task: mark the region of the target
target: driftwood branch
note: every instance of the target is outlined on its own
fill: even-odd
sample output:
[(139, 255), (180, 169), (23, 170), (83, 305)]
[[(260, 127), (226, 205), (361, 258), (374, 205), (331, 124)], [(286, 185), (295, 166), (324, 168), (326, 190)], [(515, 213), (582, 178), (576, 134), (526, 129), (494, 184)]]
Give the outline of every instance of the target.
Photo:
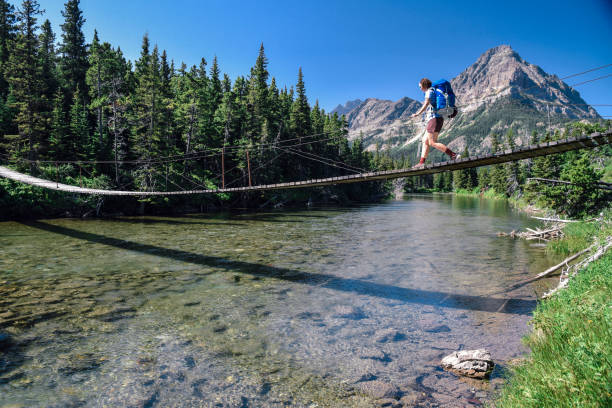
[(526, 228), (527, 231), (523, 232), (519, 232), (513, 231), (509, 233), (500, 232), (496, 235), (501, 236), (509, 236), (513, 238), (522, 238), (528, 240), (540, 239), (541, 240), (548, 241), (552, 239), (557, 239), (563, 237), (563, 232), (564, 224), (558, 224), (545, 230)]
[[(597, 260), (603, 256), (612, 246), (612, 238), (608, 238), (605, 244), (601, 246), (596, 250), (594, 254), (580, 262), (566, 269), (562, 272), (558, 286), (550, 291), (546, 293), (541, 297), (548, 298), (557, 292), (564, 288), (568, 286), (570, 278), (574, 276), (581, 270), (586, 267), (591, 263)], [(595, 244), (589, 248), (589, 249), (593, 248)]]
[(570, 223), (575, 222), (579, 222), (576, 220), (570, 220), (554, 218), (548, 218), (532, 216), (531, 218), (532, 218), (544, 221), (553, 222)]
[(595, 245), (593, 245), (588, 248), (581, 251), (567, 258), (560, 263), (544, 271), (531, 278), (526, 279), (515, 284), (503, 292), (508, 292), (515, 289), (519, 288), (525, 285), (548, 276), (565, 266), (569, 267), (569, 263), (589, 251), (595, 247)]

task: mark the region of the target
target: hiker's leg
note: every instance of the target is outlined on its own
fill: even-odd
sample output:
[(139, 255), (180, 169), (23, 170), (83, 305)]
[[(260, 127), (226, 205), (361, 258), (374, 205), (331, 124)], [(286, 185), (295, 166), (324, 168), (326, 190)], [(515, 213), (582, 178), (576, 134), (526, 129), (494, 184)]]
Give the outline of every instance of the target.
[(429, 153), (430, 148), (429, 143), (429, 134), (425, 134), (422, 140), (422, 152), (421, 157), (422, 159), (426, 159)]
[(441, 130), (445, 120), (441, 117), (436, 117), (438, 118), (433, 118), (428, 122), (427, 129), (429, 139), (428, 141), (430, 146), (432, 146), (438, 150), (448, 155), (453, 159), (455, 158), (456, 154), (443, 144), (437, 142), (438, 135)]
[(444, 144), (437, 142), (437, 139), (439, 134), (440, 133), (436, 132), (432, 134), (428, 134), (429, 141), (428, 139), (428, 141), (430, 146), (431, 146), (442, 152), (445, 152), (447, 148)]
[(430, 135), (429, 145), (433, 146), (433, 147), (442, 152), (448, 155), (451, 159), (455, 158), (456, 154), (445, 145), (441, 143), (437, 142), (437, 140), (439, 133), (438, 134), (437, 132)]

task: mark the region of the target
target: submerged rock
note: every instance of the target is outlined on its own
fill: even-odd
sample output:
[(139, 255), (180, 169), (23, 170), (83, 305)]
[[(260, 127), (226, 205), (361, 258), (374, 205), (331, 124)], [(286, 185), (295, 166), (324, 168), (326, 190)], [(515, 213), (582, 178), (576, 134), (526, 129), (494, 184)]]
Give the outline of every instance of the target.
[(394, 329), (383, 329), (378, 331), (374, 334), (374, 338), (376, 342), (383, 343), (400, 341), (406, 339), (406, 335)]
[(467, 350), (455, 352), (443, 358), (441, 362), (442, 367), (456, 374), (473, 378), (488, 378), (494, 366), (494, 363), (489, 352), (483, 349), (477, 350)]
[(363, 319), (367, 317), (366, 315), (360, 308), (352, 306), (339, 305), (334, 308), (333, 312), (332, 317), (337, 318), (342, 318), (354, 320), (358, 320)]
[(399, 388), (392, 384), (383, 381), (377, 380), (373, 380), (375, 381), (370, 381), (359, 383), (358, 387), (360, 391), (367, 395), (376, 399), (397, 399), (400, 394)]
[(426, 332), (433, 333), (446, 333), (451, 331), (451, 329), (446, 325), (430, 325), (425, 327), (422, 329)]
[(6, 333), (0, 332), (0, 351), (1, 351), (7, 348), (11, 345), (11, 340), (10, 336)]

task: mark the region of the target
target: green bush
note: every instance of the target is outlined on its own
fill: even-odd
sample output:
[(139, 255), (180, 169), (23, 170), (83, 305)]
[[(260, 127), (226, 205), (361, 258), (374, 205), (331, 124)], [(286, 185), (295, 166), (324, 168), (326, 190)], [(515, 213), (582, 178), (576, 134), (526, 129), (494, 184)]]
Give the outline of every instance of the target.
[[(544, 408), (579, 407), (612, 407), (612, 251), (604, 256), (582, 270), (570, 280), (569, 286), (538, 305), (532, 322), (533, 332), (524, 341), (531, 350), (531, 356), (521, 364), (510, 369), (510, 380), (495, 403), (497, 408), (532, 407)], [(603, 222), (569, 224), (564, 230), (566, 235), (563, 240), (549, 244), (548, 248), (556, 253), (569, 254), (586, 248), (595, 240), (601, 242), (612, 235), (611, 212), (607, 209)]]

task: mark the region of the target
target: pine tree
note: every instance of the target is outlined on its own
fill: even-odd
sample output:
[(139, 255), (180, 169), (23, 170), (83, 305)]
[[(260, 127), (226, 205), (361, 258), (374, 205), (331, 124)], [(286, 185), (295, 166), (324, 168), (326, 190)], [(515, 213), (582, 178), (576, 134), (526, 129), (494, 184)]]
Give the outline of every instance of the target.
[(162, 53), (160, 65), (160, 74), (161, 78), (160, 87), (160, 120), (159, 124), (160, 130), (160, 134), (163, 139), (165, 147), (165, 154), (170, 155), (178, 153), (177, 148), (177, 140), (174, 134), (174, 123), (173, 119), (174, 115), (173, 110), (173, 95), (171, 82), (174, 75), (174, 68), (168, 62), (166, 50), (165, 49)]
[(52, 30), (51, 25), (49, 20), (46, 20), (41, 27), (41, 33), (39, 37), (40, 47), (39, 55), (42, 72), (42, 78), (45, 86), (43, 93), (49, 101), (53, 100), (58, 85), (56, 68), (57, 56), (55, 49), (55, 35)]
[(298, 81), (296, 87), (297, 96), (291, 107), (291, 129), (295, 136), (300, 138), (310, 134), (311, 133), (310, 110), (306, 95), (305, 86), (303, 80), (303, 76), (301, 67), (299, 68)]
[(272, 78), (268, 91), (267, 102), (268, 100), (268, 116), (266, 119), (266, 130), (268, 134), (272, 139), (271, 141), (277, 141), (280, 136), (279, 131), (282, 123), (281, 106), (280, 94), (275, 78)]
[(69, 160), (74, 152), (72, 150), (72, 146), (69, 146), (70, 140), (68, 126), (64, 109), (65, 104), (64, 99), (64, 95), (61, 89), (57, 88), (53, 100), (50, 122), (49, 143), (49, 157), (58, 160)]
[(481, 192), (482, 192), (490, 188), (490, 172), (488, 167), (481, 167), (478, 171), (478, 186)]
[(62, 40), (59, 51), (61, 55), (59, 67), (62, 75), (63, 85), (69, 100), (73, 100), (73, 96), (77, 89), (80, 89), (83, 95), (87, 95), (86, 74), (88, 67), (88, 63), (87, 48), (82, 28), (85, 21), (79, 6), (81, 0), (69, 0), (64, 4), (65, 8), (62, 12), (65, 22), (61, 25), (62, 33)]
[(263, 43), (262, 42), (259, 52), (252, 74), (254, 93), (254, 100), (250, 101), (254, 106), (254, 113), (257, 119), (257, 127), (260, 128), (255, 130), (259, 133), (261, 125), (268, 116), (269, 115), (268, 98), (268, 85), (267, 83), (269, 75), (267, 68), (268, 62), (264, 49)]
[[(453, 171), (453, 185), (455, 190), (462, 190), (460, 189), (471, 190), (474, 186), (472, 180), (471, 169), (464, 169), (460, 170)], [(468, 150), (466, 146), (462, 154), (462, 158), (468, 158), (469, 154)]]
[[(526, 159), (521, 162), (519, 173), (519, 184), (525, 188), (524, 186), (528, 179), (532, 177), (532, 173), (533, 159)], [(538, 143), (538, 136), (537, 131), (533, 130), (529, 143), (530, 145), (534, 145)]]
[[(506, 189), (507, 195), (511, 195), (519, 189), (519, 161), (512, 161), (504, 164), (507, 180), (506, 185), (507, 183)], [(508, 145), (511, 150), (514, 150), (516, 146), (514, 140), (514, 134), (513, 129), (509, 128), (506, 134), (506, 140)]]
[(593, 213), (604, 205), (603, 194), (598, 188), (597, 183), (601, 177), (604, 171), (598, 171), (593, 168), (589, 152), (575, 153), (565, 165), (561, 175), (561, 179), (569, 181), (572, 185), (567, 186), (563, 199), (556, 202), (555, 209), (560, 212), (563, 212), (572, 217), (579, 216), (584, 216)]
[[(57, 57), (55, 50), (55, 36), (52, 30), (49, 20), (46, 20), (41, 27), (41, 33), (39, 37), (39, 64), (41, 68), (41, 72), (42, 82), (44, 87), (41, 91), (44, 98), (41, 102), (41, 114), (45, 121), (45, 127), (48, 128), (51, 120), (51, 112), (53, 108), (53, 101), (55, 92), (58, 86), (56, 67)], [(41, 137), (40, 153), (43, 154), (49, 149), (49, 141), (48, 137)]]
[[(564, 191), (563, 187), (556, 185), (545, 184), (535, 181), (528, 184), (525, 190), (527, 200), (538, 203), (544, 206), (554, 207), (556, 203), (561, 202), (564, 198)], [(538, 157), (533, 159), (533, 164), (531, 169), (532, 173), (532, 177), (537, 178), (556, 179), (560, 178), (562, 159), (561, 155), (547, 155), (549, 156)], [(543, 142), (547, 142), (559, 136), (548, 133), (544, 137)]]
[[(141, 55), (136, 64), (136, 72), (137, 86), (133, 95), (134, 122), (136, 126), (133, 131), (134, 141), (134, 152), (137, 159), (149, 161), (158, 155), (163, 155), (165, 150), (163, 145), (164, 139), (160, 132), (159, 124), (160, 120), (160, 101), (161, 83), (160, 62), (158, 48), (154, 45), (153, 53), (149, 51), (150, 44), (147, 34), (143, 39)], [(147, 190), (154, 188), (156, 175), (152, 165), (148, 163), (140, 164), (138, 171), (137, 181), (141, 188)]]
[[(496, 165), (492, 165), (489, 175), (490, 179), (490, 184), (494, 191), (498, 194), (507, 195), (508, 186), (507, 181), (505, 168), (504, 168), (503, 164), (498, 164)], [(495, 133), (491, 135), (492, 143), (492, 153), (497, 153), (500, 149), (498, 137)]]
[[(443, 187), (443, 191), (448, 192), (452, 191), (453, 189), (453, 177), (451, 172), (444, 172), (443, 171), (442, 176), (443, 182), (442, 180)], [(427, 184), (429, 184), (429, 180), (427, 180)], [(431, 177), (431, 174), (427, 176)]]
[(71, 139), (74, 144), (71, 146), (71, 150), (79, 159), (88, 160), (95, 158), (95, 145), (90, 137), (87, 108), (86, 108), (84, 92), (83, 93), (78, 87), (77, 90), (74, 94), (73, 102), (71, 106), (69, 127), (72, 138)]
[(7, 151), (8, 146), (4, 139), (4, 135), (16, 134), (18, 130), (15, 122), (15, 118), (17, 111), (14, 106), (15, 101), (13, 96), (9, 99), (9, 84), (6, 75), (6, 71), (10, 53), (10, 49), (13, 45), (16, 35), (16, 17), (14, 11), (14, 6), (4, 0), (0, 0), (0, 152)]
[(24, 0), (20, 9), (17, 13), (18, 30), (13, 49), (6, 67), (7, 77), (10, 87), (13, 100), (11, 105), (17, 110), (16, 119), (19, 130), (19, 136), (8, 140), (12, 142), (10, 148), (14, 154), (21, 156), (25, 151), (29, 160), (35, 160), (45, 126), (45, 118), (43, 114), (44, 98), (42, 92), (44, 85), (39, 56), (39, 42), (36, 32), (38, 28), (36, 16), (42, 14), (38, 2), (34, 0)]
[(193, 90), (198, 112), (195, 136), (193, 146), (195, 150), (201, 150), (206, 148), (214, 139), (214, 119), (213, 104), (210, 95), (210, 90), (209, 79), (207, 73), (207, 62), (203, 57), (198, 67), (193, 67), (189, 77), (192, 81)]
[(86, 73), (86, 80), (90, 93), (91, 108), (95, 109), (96, 115), (96, 125), (98, 136), (98, 149), (101, 150), (103, 148), (105, 140), (105, 131), (104, 133), (105, 124), (103, 107), (108, 102), (104, 91), (103, 93), (104, 80), (108, 78), (103, 78), (103, 68), (107, 57), (100, 43), (97, 30), (94, 30), (94, 35), (92, 43), (90, 47), (89, 62), (89, 67)]
[(445, 173), (435, 173), (433, 179), (433, 185), (435, 190), (440, 192), (444, 191), (444, 181), (443, 174)]
[(9, 85), (5, 76), (6, 66), (9, 60), (10, 50), (15, 39), (17, 30), (16, 25), (16, 18), (13, 5), (4, 0), (0, 0), (0, 103), (4, 103), (8, 95)]
[(212, 104), (212, 110), (214, 113), (218, 109), (222, 102), (223, 98), (223, 85), (220, 79), (220, 71), (217, 58), (215, 55), (210, 71), (210, 97)]
[[(109, 113), (108, 127), (112, 138), (112, 158), (115, 160), (114, 167), (115, 184), (120, 185), (120, 170), (123, 166), (118, 163), (130, 155), (128, 123), (129, 98), (125, 95), (126, 85), (125, 75), (121, 75), (117, 70), (113, 75), (110, 81), (108, 99), (111, 105), (111, 109)], [(120, 48), (115, 52), (116, 61), (125, 62), (121, 53)], [(127, 70), (130, 74), (132, 70)]]

